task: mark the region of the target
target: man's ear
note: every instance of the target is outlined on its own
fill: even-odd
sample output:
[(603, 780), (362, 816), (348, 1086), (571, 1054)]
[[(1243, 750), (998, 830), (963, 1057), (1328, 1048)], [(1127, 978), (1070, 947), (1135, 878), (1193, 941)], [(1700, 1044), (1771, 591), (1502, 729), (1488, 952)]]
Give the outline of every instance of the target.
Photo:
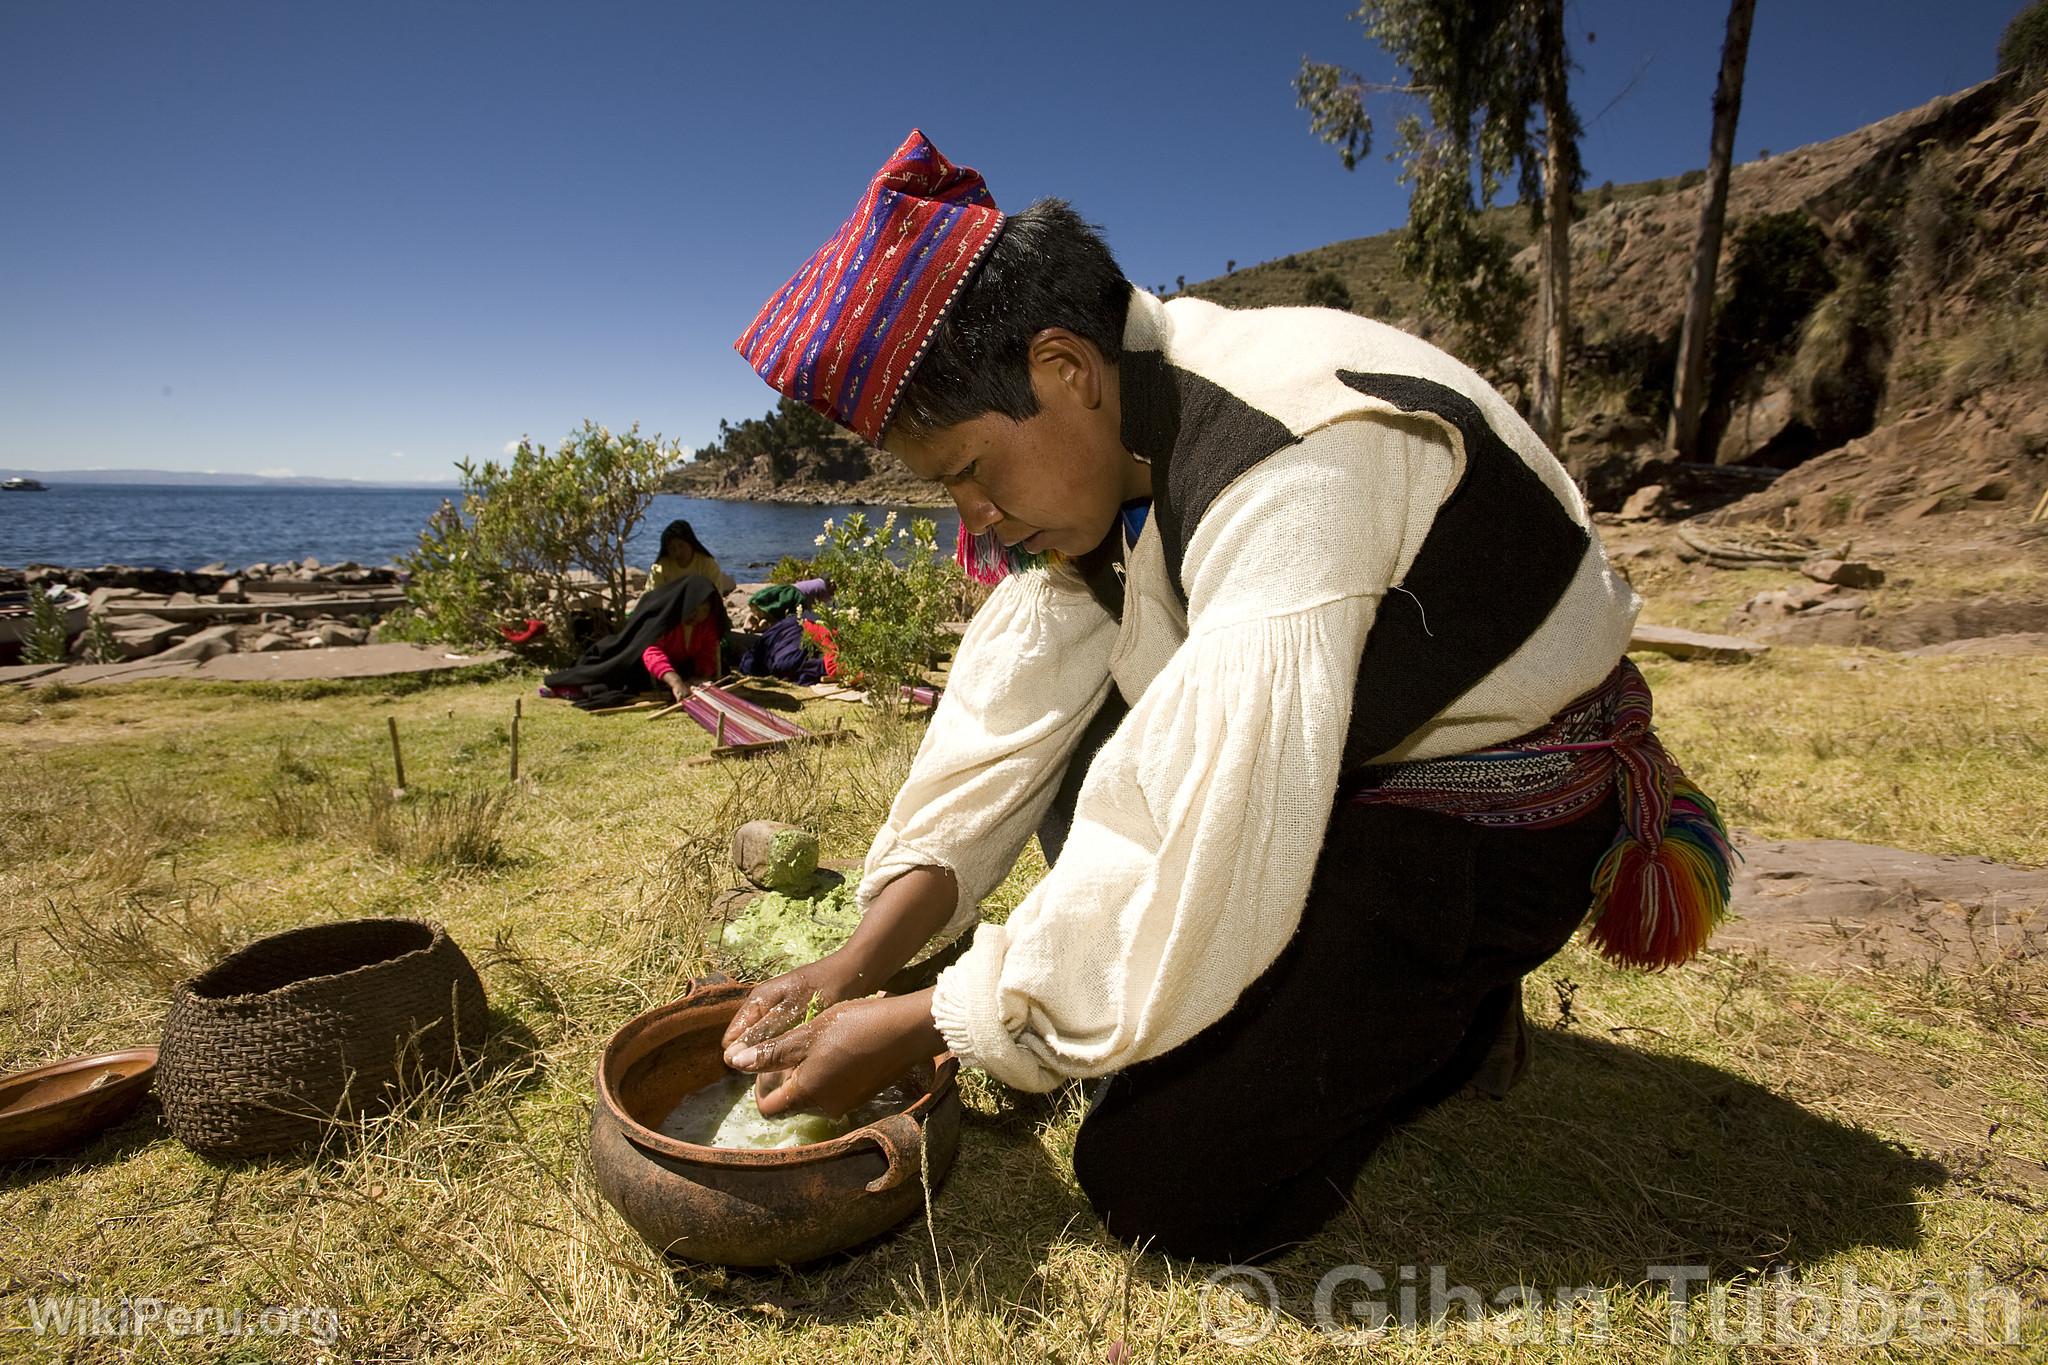
[(1042, 406), (1048, 398), (1048, 389), (1063, 393), (1070, 403), (1091, 411), (1100, 408), (1104, 398), (1106, 361), (1091, 341), (1067, 329), (1054, 327), (1043, 330), (1033, 337), (1027, 354), (1033, 380)]

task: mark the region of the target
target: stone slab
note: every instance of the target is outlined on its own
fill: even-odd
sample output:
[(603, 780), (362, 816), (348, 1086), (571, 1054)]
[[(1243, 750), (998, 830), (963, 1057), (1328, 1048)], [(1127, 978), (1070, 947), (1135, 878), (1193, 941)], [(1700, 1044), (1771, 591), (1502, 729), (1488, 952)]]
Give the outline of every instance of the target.
[(1720, 662), (1740, 662), (1757, 658), (1768, 651), (1770, 646), (1739, 637), (1707, 634), (1670, 627), (1638, 623), (1633, 630), (1629, 646), (1630, 651), (1645, 650), (1658, 652), (1677, 659), (1703, 659)]
[(2048, 869), (2024, 869), (1979, 857), (1928, 854), (1839, 840), (1763, 841), (1738, 832), (1736, 843), (1744, 858), (1734, 872), (1730, 919), (1713, 938), (1713, 946), (1768, 953), (1805, 966), (1826, 969), (1928, 961), (1964, 969), (2048, 952)]
[(225, 654), (203, 662), (165, 662), (154, 657), (124, 664), (74, 665), (53, 670), (51, 665), (36, 665), (0, 670), (0, 683), (37, 684), (51, 682), (79, 685), (121, 683), (167, 677), (225, 681), (300, 681), (371, 677), (459, 669), (508, 657), (503, 650), (467, 655), (440, 648), (402, 643), (387, 643), (345, 648), (258, 654)]

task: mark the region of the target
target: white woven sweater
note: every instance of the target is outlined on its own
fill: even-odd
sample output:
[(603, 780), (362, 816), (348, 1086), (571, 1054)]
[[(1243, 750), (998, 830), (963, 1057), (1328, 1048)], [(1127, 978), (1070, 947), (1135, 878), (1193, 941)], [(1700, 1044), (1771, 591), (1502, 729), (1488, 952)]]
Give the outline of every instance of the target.
[[(937, 978), (932, 1016), (953, 1051), (1018, 1089), (1049, 1091), (1065, 1076), (1097, 1076), (1168, 1050), (1220, 1017), (1287, 943), (1301, 915), (1334, 794), (1361, 651), (1382, 596), (1401, 581), (1454, 482), (1463, 454), (1453, 431), (1424, 418), (1363, 412), (1332, 421), (1257, 465), (1215, 498), (1185, 552), (1183, 615), (1151, 521), (1130, 550), (1121, 627), (1067, 569), (1028, 572), (1005, 580), (973, 619), (914, 765), (869, 853), (858, 893), (863, 910), (887, 882), (915, 865), (947, 866), (958, 877), (961, 901), (938, 942), (964, 933), (1041, 820), (1080, 734), (1114, 682), (1132, 709), (1093, 761), (1061, 859), (1003, 924), (983, 924), (966, 954)], [(1493, 422), (1582, 526), (1587, 511), (1564, 471), (1505, 404), (1455, 360), (1404, 333), (1326, 310), (1277, 309), (1232, 314), (1192, 300), (1167, 305), (1135, 291), (1128, 344), (1163, 348), (1172, 362), (1281, 409), (1287, 398), (1233, 373), (1256, 359), (1261, 326), (1280, 338), (1335, 330), (1339, 364), (1419, 374), (1491, 398)], [(1528, 732), (1604, 676), (1624, 650), (1640, 601), (1609, 568), (1595, 536), (1574, 581), (1541, 627), (1516, 653), (1387, 759), (1453, 754)]]

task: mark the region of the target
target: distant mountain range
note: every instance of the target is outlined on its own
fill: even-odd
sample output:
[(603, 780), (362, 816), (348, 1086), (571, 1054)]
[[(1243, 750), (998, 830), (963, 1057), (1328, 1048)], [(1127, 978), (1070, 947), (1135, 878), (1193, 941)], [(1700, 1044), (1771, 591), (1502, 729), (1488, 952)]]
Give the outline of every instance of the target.
[(327, 489), (384, 489), (435, 490), (454, 489), (459, 485), (453, 480), (405, 481), (396, 480), (376, 481), (306, 477), (286, 477), (225, 473), (135, 469), (40, 470), (0, 467), (0, 478), (31, 477), (54, 488), (61, 485), (125, 485)]

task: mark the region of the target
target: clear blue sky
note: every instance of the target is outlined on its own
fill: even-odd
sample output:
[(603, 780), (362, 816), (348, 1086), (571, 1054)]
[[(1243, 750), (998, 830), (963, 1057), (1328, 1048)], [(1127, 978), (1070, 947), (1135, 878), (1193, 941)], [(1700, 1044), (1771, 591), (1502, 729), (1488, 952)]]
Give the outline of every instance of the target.
[[(457, 457), (493, 455), (525, 432), (550, 444), (585, 417), (702, 444), (723, 418), (759, 415), (773, 397), (729, 347), (762, 300), (850, 210), (870, 173), (913, 125), (985, 177), (1004, 208), (1056, 193), (1104, 226), (1128, 274), (1147, 287), (1386, 229), (1405, 218), (1405, 193), (1379, 155), (1348, 176), (1294, 107), (1290, 82), (1304, 53), (1391, 76), (1338, 0), (1048, 0), (1044, 3), (502, 4), (110, 3), (105, 0), (0, 0), (0, 467), (126, 466), (394, 479), (442, 476)], [(1827, 138), (1991, 75), (1997, 38), (2019, 0), (1760, 0), (1739, 140), (1742, 159)], [(1702, 164), (1725, 7), (1716, 0), (1575, 0), (1569, 13), (1591, 183), (1668, 175)]]

